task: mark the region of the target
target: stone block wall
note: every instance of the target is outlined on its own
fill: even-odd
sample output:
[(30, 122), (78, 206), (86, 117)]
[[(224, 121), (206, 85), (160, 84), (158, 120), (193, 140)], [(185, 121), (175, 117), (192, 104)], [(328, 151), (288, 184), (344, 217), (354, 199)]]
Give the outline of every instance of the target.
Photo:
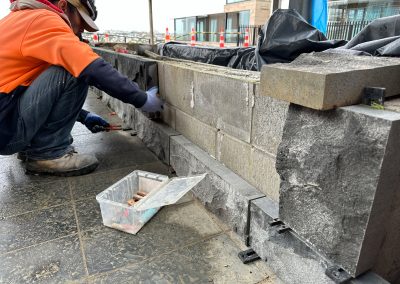
[(276, 152), (282, 136), (283, 127), (289, 105), (285, 102), (259, 95), (259, 72), (241, 71), (195, 63), (179, 62), (161, 62), (159, 66), (159, 78), (163, 78), (160, 82), (160, 93), (165, 99), (167, 103), (166, 110), (164, 114), (164, 121), (214, 158), (239, 175), (252, 185), (275, 201), (279, 201), (279, 178), (275, 169)]
[[(234, 231), (264, 259), (266, 258), (279, 277), (287, 283), (337, 283), (371, 269), (395, 283), (399, 278), (398, 256), (400, 252), (398, 237), (399, 213), (398, 173), (399, 153), (394, 146), (398, 140), (400, 115), (356, 106), (328, 112), (322, 112), (296, 106), (264, 95), (260, 92), (259, 73), (242, 71), (190, 62), (174, 61), (159, 62), (135, 56), (123, 55), (99, 49), (101, 55), (129, 78), (138, 82), (143, 89), (158, 83), (162, 97), (167, 101), (161, 120), (152, 120), (145, 114), (97, 90), (103, 101), (116, 111), (126, 124), (132, 127), (140, 139), (163, 161), (174, 169), (178, 175), (209, 174), (193, 191), (197, 199)], [(367, 273), (348, 283), (388, 283), (376, 274)], [(280, 218), (292, 229), (282, 232), (269, 222)], [(281, 176), (277, 175), (276, 164)]]

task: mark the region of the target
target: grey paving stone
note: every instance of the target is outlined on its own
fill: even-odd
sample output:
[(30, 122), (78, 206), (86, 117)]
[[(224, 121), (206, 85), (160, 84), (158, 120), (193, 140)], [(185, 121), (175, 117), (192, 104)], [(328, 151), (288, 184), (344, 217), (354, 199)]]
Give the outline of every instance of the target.
[(102, 218), (100, 209), (99, 204), (95, 198), (87, 199), (76, 202), (76, 210), (80, 231), (84, 231), (103, 228)]
[[(9, 187), (25, 186), (26, 184), (33, 185), (43, 183), (55, 182), (64, 181), (65, 179), (64, 177), (44, 176), (26, 175), (24, 166), (22, 166), (17, 170), (13, 171), (9, 171), (0, 174), (0, 188), (3, 189)], [(1, 160), (0, 165), (2, 165)]]
[(14, 154), (13, 156), (6, 157), (0, 160), (0, 166), (1, 164), (0, 170), (0, 174), (7, 173), (23, 173), (25, 172), (25, 168), (23, 163), (19, 160), (17, 158)]
[(61, 206), (37, 211), (17, 216), (11, 217), (0, 220), (0, 254), (40, 243), (73, 234), (77, 232), (77, 228), (73, 211), (71, 204)]
[(0, 275), (0, 283), (63, 283), (82, 278), (85, 274), (79, 242), (77, 235), (73, 235), (60, 239), (49, 242), (44, 244), (13, 252), (1, 256)]
[(165, 207), (136, 235), (132, 235), (105, 227), (83, 233), (84, 250), (86, 255), (89, 272), (91, 274), (108, 271), (117, 268), (130, 264), (137, 263), (144, 260), (173, 250), (192, 243), (221, 232), (217, 226), (205, 212), (204, 209), (193, 203)]
[(240, 250), (225, 234), (212, 239), (184, 248), (172, 253), (154, 259), (150, 262), (144, 262), (135, 266), (130, 266), (118, 271), (110, 273), (106, 275), (92, 278), (88, 283), (193, 283), (258, 283), (269, 276), (259, 270), (255, 263), (247, 265), (241, 263), (237, 255)]
[(0, 186), (0, 217), (4, 217), (22, 214), (26, 212), (36, 210), (41, 208), (63, 204), (71, 200), (68, 183), (64, 180), (55, 182), (30, 184), (31, 183), (26, 183), (26, 185), (20, 185)]

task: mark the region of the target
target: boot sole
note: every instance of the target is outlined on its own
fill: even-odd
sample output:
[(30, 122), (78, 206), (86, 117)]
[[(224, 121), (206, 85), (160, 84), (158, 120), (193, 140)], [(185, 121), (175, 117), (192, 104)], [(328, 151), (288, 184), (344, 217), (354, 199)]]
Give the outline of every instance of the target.
[(74, 170), (65, 172), (43, 172), (32, 170), (26, 169), (26, 174), (30, 175), (43, 176), (53, 176), (66, 177), (79, 176), (88, 174), (92, 172), (98, 167), (99, 163), (95, 163), (97, 164), (90, 165), (84, 168), (78, 170)]

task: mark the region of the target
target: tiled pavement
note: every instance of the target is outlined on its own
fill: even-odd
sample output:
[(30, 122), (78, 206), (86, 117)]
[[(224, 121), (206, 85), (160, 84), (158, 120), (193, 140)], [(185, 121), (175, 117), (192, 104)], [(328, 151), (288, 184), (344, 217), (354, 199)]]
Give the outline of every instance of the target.
[[(87, 176), (66, 178), (27, 176), (24, 172), (23, 163), (17, 160), (15, 155), (11, 157), (0, 156), (0, 283), (260, 283), (274, 283), (275, 279), (264, 263), (258, 262), (245, 266), (238, 260), (237, 253), (243, 248), (233, 233), (229, 231), (192, 198), (186, 198), (185, 202), (164, 208), (135, 236), (104, 227), (95, 195), (134, 170), (139, 169), (162, 174), (168, 174), (168, 168), (160, 162), (141, 142), (138, 138), (131, 136), (129, 132), (118, 131), (110, 133), (92, 134), (83, 126), (78, 123), (73, 131), (76, 149), (80, 152), (96, 154), (101, 164), (95, 172)], [(88, 97), (85, 107), (105, 117), (113, 123), (121, 124), (117, 116), (110, 116), (110, 111), (94, 97)]]

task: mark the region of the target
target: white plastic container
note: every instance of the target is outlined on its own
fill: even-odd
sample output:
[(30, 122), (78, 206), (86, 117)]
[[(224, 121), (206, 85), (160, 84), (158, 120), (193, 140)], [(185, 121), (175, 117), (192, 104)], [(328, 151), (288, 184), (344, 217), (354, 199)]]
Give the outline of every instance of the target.
[[(161, 207), (175, 203), (181, 198), (204, 178), (206, 174), (190, 177), (176, 178), (170, 179), (166, 176), (142, 171), (134, 171), (95, 197), (99, 203), (103, 220), (105, 226), (120, 230), (131, 234), (135, 234), (158, 212)], [(143, 199), (131, 206), (126, 202), (134, 196), (138, 192), (144, 192), (148, 194)]]

